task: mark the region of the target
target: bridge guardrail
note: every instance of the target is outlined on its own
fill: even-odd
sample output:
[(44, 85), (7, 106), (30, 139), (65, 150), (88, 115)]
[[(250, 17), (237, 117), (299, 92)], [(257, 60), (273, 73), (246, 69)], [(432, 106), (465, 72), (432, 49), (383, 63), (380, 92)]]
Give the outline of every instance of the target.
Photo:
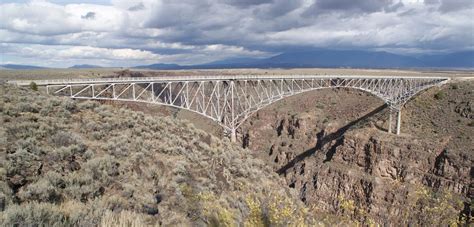
[(60, 84), (77, 84), (95, 82), (100, 82), (104, 83), (113, 82), (119, 83), (120, 82), (140, 82), (163, 81), (197, 81), (204, 80), (202, 81), (215, 80), (256, 80), (279, 79), (313, 79), (342, 78), (340, 79), (349, 78), (372, 79), (394, 79), (398, 78), (403, 79), (438, 79), (449, 80), (449, 77), (438, 77), (420, 76), (416, 77), (410, 76), (378, 76), (356, 75), (231, 75), (227, 76), (203, 75), (198, 76), (172, 76), (150, 77), (131, 77), (109, 78), (97, 78), (75, 79), (64, 79), (42, 80), (10, 80), (6, 82), (20, 86), (26, 86), (33, 82), (40, 86)]

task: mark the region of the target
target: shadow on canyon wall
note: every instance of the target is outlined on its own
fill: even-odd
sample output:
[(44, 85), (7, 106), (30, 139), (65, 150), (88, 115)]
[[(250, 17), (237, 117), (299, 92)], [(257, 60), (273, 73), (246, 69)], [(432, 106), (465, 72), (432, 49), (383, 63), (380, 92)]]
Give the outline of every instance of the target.
[(284, 166), (276, 171), (279, 175), (286, 173), (287, 170), (295, 166), (299, 162), (321, 150), (326, 145), (336, 141), (334, 145), (327, 153), (324, 162), (330, 161), (336, 151), (336, 147), (343, 142), (341, 138), (347, 130), (356, 125), (364, 124), (369, 122), (371, 118), (378, 114), (382, 115), (388, 108), (388, 104), (383, 104), (370, 112), (340, 128), (336, 131), (327, 135), (326, 136), (324, 130), (318, 133), (316, 146), (298, 155)]

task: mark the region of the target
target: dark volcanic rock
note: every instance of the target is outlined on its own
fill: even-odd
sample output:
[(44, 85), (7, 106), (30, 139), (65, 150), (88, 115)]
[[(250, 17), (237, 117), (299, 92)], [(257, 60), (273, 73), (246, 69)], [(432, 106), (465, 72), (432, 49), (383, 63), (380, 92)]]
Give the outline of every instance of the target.
[(462, 116), (469, 119), (474, 119), (474, 114), (472, 114), (472, 110), (474, 109), (474, 102), (470, 101), (466, 102), (463, 102), (456, 106), (455, 111), (461, 115)]
[[(442, 203), (434, 199), (438, 195), (447, 194), (446, 198), (458, 198), (457, 203), (464, 201), (468, 204), (468, 198), (472, 198), (472, 185), (470, 185), (473, 159), (468, 150), (463, 150), (467, 144), (453, 144), (452, 136), (447, 134), (429, 138), (421, 132), (420, 137), (407, 134), (397, 136), (383, 131), (387, 126), (387, 113), (385, 109), (376, 107), (381, 104), (372, 97), (354, 95), (355, 91), (349, 91), (345, 94), (339, 91), (327, 91), (314, 98), (312, 94), (297, 98), (299, 102), (288, 100), (288, 110), (270, 109), (260, 111), (257, 119), (253, 117), (244, 129), (246, 139), (244, 144), (255, 151), (262, 151), (261, 156), (277, 172), (286, 179), (287, 185), (299, 191), (300, 199), (308, 205), (336, 214), (348, 215), (363, 221), (372, 220), (380, 224), (393, 224), (397, 225), (416, 224), (427, 225), (448, 218), (440, 216), (431, 220), (423, 218), (435, 215), (428, 212), (426, 207), (443, 207)], [(447, 207), (445, 212), (455, 217), (467, 207), (460, 205)], [(470, 110), (464, 103), (462, 108), (452, 108), (452, 112), (470, 114)], [(438, 128), (446, 127), (447, 123), (440, 123), (435, 117), (429, 117), (436, 123)], [(312, 107), (300, 107), (321, 99)], [(405, 121), (403, 131), (410, 126)], [(428, 101), (423, 101), (423, 105), (427, 106)], [(448, 120), (456, 122), (456, 117)], [(456, 96), (448, 93), (448, 97)], [(446, 111), (442, 107), (438, 111)], [(438, 114), (438, 116), (449, 117), (445, 115)], [(338, 109), (337, 105), (345, 107)]]

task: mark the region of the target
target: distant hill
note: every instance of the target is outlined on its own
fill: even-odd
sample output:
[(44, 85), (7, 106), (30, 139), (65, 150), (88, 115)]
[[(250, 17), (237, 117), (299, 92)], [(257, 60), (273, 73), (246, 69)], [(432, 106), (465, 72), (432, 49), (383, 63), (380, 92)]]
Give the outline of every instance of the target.
[(205, 65), (227, 65), (232, 64), (249, 65), (254, 64), (263, 60), (267, 60), (266, 59), (258, 58), (247, 58), (241, 57), (243, 58), (232, 58), (221, 60), (216, 61), (204, 64)]
[(416, 58), (383, 52), (375, 52), (351, 50), (344, 51), (336, 50), (319, 50), (315, 51), (310, 51), (285, 53), (269, 58), (264, 61), (265, 65), (289, 67), (339, 67), (362, 68), (404, 68), (424, 66), (425, 64)]
[(73, 69), (80, 69), (95, 68), (102, 68), (102, 66), (93, 65), (85, 64), (82, 64), (78, 65), (74, 65), (68, 68)]
[(462, 52), (459, 52), (447, 54), (428, 55), (422, 56), (420, 58), (421, 60), (431, 67), (440, 67), (463, 68), (474, 68), (474, 51), (466, 51)]
[(134, 67), (134, 68), (149, 69), (158, 69), (165, 70), (182, 69), (187, 68), (186, 66), (182, 66), (177, 64), (168, 64), (159, 63), (155, 64), (139, 66)]
[(4, 65), (0, 65), (1, 68), (6, 69), (22, 70), (29, 69), (47, 69), (44, 67), (34, 66), (30, 65), (26, 65), (10, 64), (2, 64)]
[(231, 58), (212, 62), (204, 64), (184, 66), (175, 64), (158, 64), (139, 66), (134, 68), (161, 69), (165, 70), (172, 69), (203, 69), (226, 68), (308, 68), (312, 67), (329, 68), (431, 68), (474, 68), (474, 51), (470, 51), (433, 55), (424, 55), (416, 57), (396, 54), (386, 52), (382, 52), (355, 50), (312, 50), (308, 51), (287, 52), (271, 57), (262, 59), (260, 58)]

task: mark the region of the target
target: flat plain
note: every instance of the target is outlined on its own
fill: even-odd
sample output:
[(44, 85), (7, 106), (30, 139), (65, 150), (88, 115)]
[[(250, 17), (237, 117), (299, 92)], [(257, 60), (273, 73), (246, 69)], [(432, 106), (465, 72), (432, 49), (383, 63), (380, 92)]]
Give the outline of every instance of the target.
[(327, 68), (314, 68), (292, 69), (222, 69), (168, 70), (129, 69), (119, 68), (98, 68), (96, 69), (51, 69), (29, 70), (0, 70), (0, 81), (17, 80), (33, 80), (56, 79), (91, 78), (111, 77), (120, 74), (127, 76), (132, 72), (146, 76), (174, 76), (181, 75), (185, 76), (194, 75), (281, 75), (309, 75), (313, 74), (322, 75), (357, 75), (380, 76), (438, 76), (456, 78), (463, 78), (474, 77), (474, 70), (440, 70), (430, 69), (416, 70), (372, 69), (353, 69), (339, 68), (335, 69)]

